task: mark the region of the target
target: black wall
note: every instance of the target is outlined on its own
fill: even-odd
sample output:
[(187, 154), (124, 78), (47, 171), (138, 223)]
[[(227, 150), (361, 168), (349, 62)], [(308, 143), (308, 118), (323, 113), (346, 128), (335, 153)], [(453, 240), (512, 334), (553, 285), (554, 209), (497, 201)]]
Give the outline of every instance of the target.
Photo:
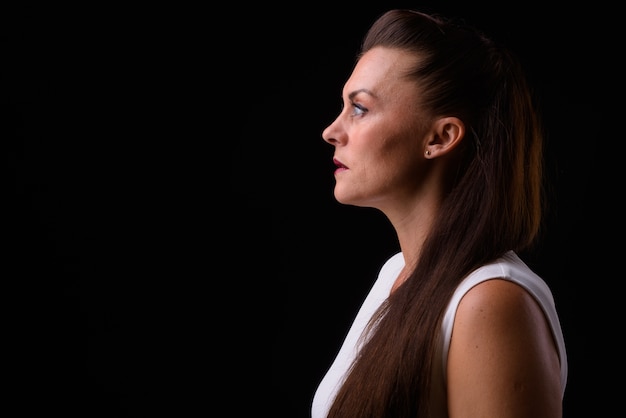
[[(306, 417), (314, 391), (384, 260), (398, 248), (387, 219), (372, 210), (341, 206), (333, 200), (332, 148), (321, 140), (321, 132), (339, 111), (341, 88), (350, 71), (362, 34), (384, 7), (350, 3), (344, 12), (338, 4), (278, 7), (263, 4), (193, 10), (184, 8), (28, 7), (5, 11), (2, 40), (2, 155), (6, 172), (4, 234), (7, 363), (15, 402), (24, 412), (57, 412), (67, 416), (153, 416), (227, 410), (226, 417), (262, 413), (273, 416)], [(547, 232), (541, 251), (531, 262), (553, 288), (568, 347), (570, 376), (565, 402), (565, 416), (612, 410), (610, 388), (604, 383), (619, 360), (614, 296), (622, 274), (614, 267), (621, 252), (621, 120), (612, 109), (622, 109), (615, 55), (618, 48), (612, 8), (596, 3), (587, 8), (553, 8), (539, 2), (494, 5), (444, 2), (389, 2), (385, 7), (412, 7), (465, 17), (520, 53), (541, 96), (548, 131), (547, 154), (552, 190)]]

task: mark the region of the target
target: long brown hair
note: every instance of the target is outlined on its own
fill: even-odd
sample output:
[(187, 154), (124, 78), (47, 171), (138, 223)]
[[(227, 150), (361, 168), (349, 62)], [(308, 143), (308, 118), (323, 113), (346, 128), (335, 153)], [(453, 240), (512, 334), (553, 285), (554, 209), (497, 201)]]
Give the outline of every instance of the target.
[(420, 56), (410, 75), (420, 86), (425, 106), (436, 115), (459, 117), (467, 125), (463, 161), (422, 249), (419, 261), (408, 278), (384, 303), (373, 318), (363, 340), (363, 345), (330, 410), (329, 417), (428, 417), (434, 357), (440, 343), (439, 335), (443, 313), (456, 286), (473, 269), (502, 255), (508, 250), (523, 251), (530, 248), (537, 238), (542, 222), (542, 149), (543, 135), (536, 102), (520, 63), (513, 54), (471, 27), (454, 21), (409, 10), (391, 10), (379, 17), (366, 34), (358, 57), (373, 47), (380, 46), (403, 50)]

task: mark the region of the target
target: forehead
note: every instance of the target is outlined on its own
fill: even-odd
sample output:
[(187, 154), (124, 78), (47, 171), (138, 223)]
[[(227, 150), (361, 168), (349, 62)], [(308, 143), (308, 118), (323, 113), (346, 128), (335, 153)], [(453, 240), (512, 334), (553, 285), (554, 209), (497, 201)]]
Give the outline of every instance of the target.
[(346, 92), (362, 89), (368, 89), (377, 95), (389, 92), (395, 93), (406, 90), (409, 85), (416, 84), (405, 76), (415, 64), (417, 59), (415, 55), (403, 50), (386, 48), (380, 47), (376, 47), (366, 52), (359, 60), (354, 68), (352, 73), (345, 86)]

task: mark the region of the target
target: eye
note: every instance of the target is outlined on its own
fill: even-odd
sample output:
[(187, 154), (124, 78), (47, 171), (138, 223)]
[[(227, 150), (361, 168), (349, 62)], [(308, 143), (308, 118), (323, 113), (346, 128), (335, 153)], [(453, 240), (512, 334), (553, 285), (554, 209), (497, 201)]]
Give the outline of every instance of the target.
[(366, 113), (367, 111), (368, 110), (364, 107), (356, 103), (352, 102), (351, 101), (352, 112), (351, 116), (360, 116)]

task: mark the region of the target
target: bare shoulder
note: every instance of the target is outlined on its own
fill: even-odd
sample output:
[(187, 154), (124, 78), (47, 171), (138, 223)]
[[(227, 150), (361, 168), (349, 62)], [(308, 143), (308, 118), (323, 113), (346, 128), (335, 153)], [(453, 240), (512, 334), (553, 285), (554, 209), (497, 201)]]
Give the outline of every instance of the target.
[(529, 292), (516, 283), (502, 279), (493, 279), (478, 284), (468, 291), (459, 304), (454, 323), (448, 358), (447, 378), (450, 409), (450, 417), (461, 416), (453, 413), (473, 409), (480, 415), (507, 417), (545, 417), (560, 416), (561, 401), (560, 380), (560, 368), (558, 354), (549, 325), (540, 306)]
[(461, 300), (457, 310), (453, 328), (452, 340), (457, 346), (474, 347), (479, 350), (518, 350), (523, 347), (527, 350), (531, 344), (534, 350), (525, 352), (538, 354), (542, 351), (552, 351), (556, 354), (556, 350), (549, 325), (540, 306), (530, 293), (520, 285), (504, 279), (493, 279), (479, 283), (467, 292)]
[(511, 320), (519, 321), (521, 316), (527, 319), (540, 315), (536, 320), (543, 319), (543, 313), (540, 307), (529, 292), (519, 285), (511, 281), (502, 279), (493, 279), (479, 283), (467, 292), (462, 299), (457, 310), (457, 317), (463, 320), (498, 321), (496, 322)]

